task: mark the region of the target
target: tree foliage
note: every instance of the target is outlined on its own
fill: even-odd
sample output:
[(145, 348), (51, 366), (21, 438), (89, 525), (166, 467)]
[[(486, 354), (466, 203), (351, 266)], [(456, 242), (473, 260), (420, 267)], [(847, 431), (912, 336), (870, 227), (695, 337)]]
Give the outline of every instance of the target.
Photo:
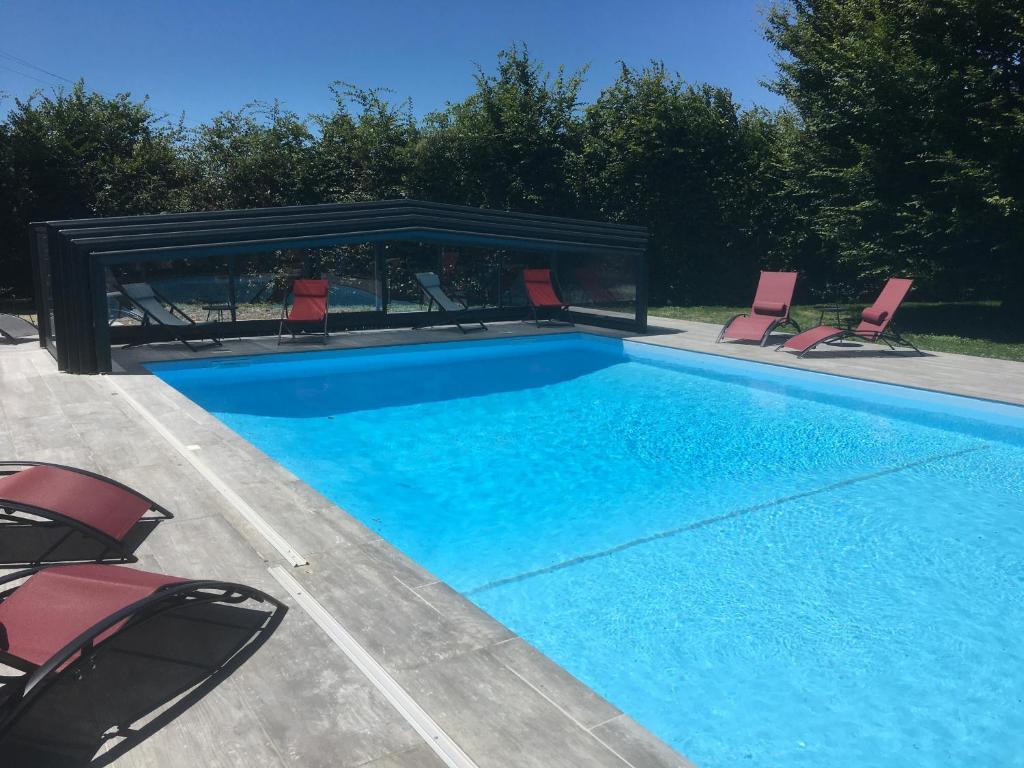
[(27, 257), (29, 221), (40, 219), (57, 219), (159, 211), (184, 181), (178, 151), (181, 128), (158, 118), (143, 101), (133, 101), (127, 93), (111, 98), (88, 92), (81, 81), (68, 90), (60, 90), (47, 98), (37, 94), (25, 100), (17, 100), (0, 129), (0, 286), (13, 286), (24, 295), (32, 281)]
[(490, 74), (479, 66), (475, 78), (476, 90), (462, 102), (449, 105), (445, 112), (428, 116), (417, 153), (417, 191), (429, 197), (460, 203), (502, 209), (563, 214), (576, 211), (575, 172), (580, 150), (579, 89), (583, 81), (583, 71), (566, 74), (561, 68), (554, 77), (545, 72), (541, 64), (531, 59), (526, 48), (514, 47), (499, 54), (496, 74)]
[(822, 247), (818, 258), (848, 280), (876, 285), (882, 277), (896, 271), (914, 275), (934, 295), (951, 296), (968, 290), (985, 297), (1004, 285), (1024, 290), (1020, 269), (1024, 208), (1024, 7), (1016, 0), (797, 0), (772, 8), (767, 17), (767, 36), (783, 54), (775, 87), (793, 105), (802, 122), (797, 151), (792, 156), (787, 190), (803, 210)]
[(762, 222), (772, 214), (768, 193), (774, 183), (767, 162), (777, 151), (780, 129), (774, 117), (760, 110), (741, 113), (727, 90), (707, 85), (688, 85), (656, 62), (640, 71), (622, 65), (618, 79), (586, 110), (580, 190), (588, 208), (613, 220), (646, 224), (651, 230), (652, 295), (655, 301), (717, 301), (735, 297), (737, 281), (748, 292), (751, 273), (772, 257)]
[(637, 223), (651, 229), (651, 298), (664, 303), (736, 302), (748, 299), (759, 267), (799, 269), (806, 297), (850, 298), (874, 293), (885, 276), (899, 272), (917, 277), (919, 295), (943, 299), (1024, 295), (1024, 63), (1024, 11), (1017, 0), (790, 0), (768, 9), (764, 32), (779, 50), (779, 75), (773, 86), (792, 106), (778, 112), (741, 108), (725, 88), (685, 81), (656, 61), (638, 69), (622, 64), (617, 78), (588, 106), (579, 101), (585, 72), (547, 71), (522, 45), (500, 52), (494, 68), (477, 67), (471, 94), (417, 121), (410, 102), (395, 101), (388, 90), (333, 82), (330, 112), (302, 117), (276, 103), (247, 105), (190, 129), (153, 113), (145, 100), (92, 94), (82, 84), (17, 102), (0, 125), (0, 283), (28, 294), (27, 224), (38, 219), (414, 197), (445, 202)]

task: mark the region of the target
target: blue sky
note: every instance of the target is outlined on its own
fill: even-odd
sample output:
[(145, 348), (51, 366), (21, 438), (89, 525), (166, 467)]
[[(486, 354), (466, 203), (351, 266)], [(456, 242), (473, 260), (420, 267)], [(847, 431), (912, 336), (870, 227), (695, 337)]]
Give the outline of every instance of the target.
[[(225, 109), (236, 109), (251, 100), (280, 98), (286, 107), (302, 114), (330, 110), (329, 82), (340, 79), (365, 87), (388, 86), (398, 98), (412, 97), (414, 112), (419, 116), (465, 97), (473, 88), (474, 62), (492, 70), (498, 50), (523, 40), (548, 69), (590, 67), (582, 96), (587, 103), (615, 79), (619, 58), (636, 67), (656, 58), (691, 82), (704, 81), (730, 88), (739, 103), (777, 108), (782, 102), (758, 83), (775, 75), (771, 48), (760, 35), (762, 0), (639, 0), (612, 2), (606, 0), (470, 2), (271, 0), (91, 0), (0, 0), (0, 91), (23, 98), (34, 90), (85, 77), (87, 85), (108, 94), (126, 90), (137, 96), (148, 95), (154, 108), (175, 115), (184, 110), (187, 124), (198, 123)], [(0, 102), (0, 113), (6, 113), (12, 100)]]

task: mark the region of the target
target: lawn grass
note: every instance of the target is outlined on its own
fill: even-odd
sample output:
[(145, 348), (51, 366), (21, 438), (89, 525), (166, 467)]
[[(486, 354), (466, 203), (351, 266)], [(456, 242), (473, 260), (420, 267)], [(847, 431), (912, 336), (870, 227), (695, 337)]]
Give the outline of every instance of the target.
[[(1019, 361), (1024, 361), (1024, 327), (1012, 327), (1002, 318), (999, 302), (975, 302), (941, 303), (912, 302), (903, 304), (897, 317), (897, 323), (902, 333), (921, 349)], [(649, 315), (700, 322), (722, 324), (735, 314), (749, 312), (749, 307), (705, 306), (676, 307), (672, 306), (649, 307)], [(817, 325), (820, 313), (811, 306), (793, 306), (791, 314), (803, 329)], [(826, 315), (824, 323), (834, 324), (834, 317)]]

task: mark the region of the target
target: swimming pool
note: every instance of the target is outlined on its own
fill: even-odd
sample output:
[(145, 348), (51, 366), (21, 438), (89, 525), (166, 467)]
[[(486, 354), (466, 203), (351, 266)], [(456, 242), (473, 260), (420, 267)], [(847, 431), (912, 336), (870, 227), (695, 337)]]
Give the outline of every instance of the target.
[(1024, 409), (1020, 408), (580, 334), (157, 364), (153, 371), (515, 631), (701, 766), (1024, 766)]

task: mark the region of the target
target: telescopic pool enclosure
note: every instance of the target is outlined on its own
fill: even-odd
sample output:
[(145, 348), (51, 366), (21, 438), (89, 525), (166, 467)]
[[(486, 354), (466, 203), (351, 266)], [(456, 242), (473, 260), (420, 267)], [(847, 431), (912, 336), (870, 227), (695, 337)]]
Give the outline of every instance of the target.
[[(647, 329), (646, 231), (644, 227), (508, 212), (403, 199), (386, 201), (38, 222), (32, 224), (31, 240), (41, 344), (50, 350), (62, 371), (85, 374), (111, 372), (111, 345), (277, 334), (282, 300), (294, 279), (313, 276), (330, 280), (328, 331), (444, 325), (444, 319), (430, 310), (415, 277), (416, 272), (436, 272), (446, 293), (467, 304), (483, 322), (531, 318), (522, 279), (523, 268), (550, 268), (562, 300), (570, 304), (574, 322), (637, 332)], [(154, 322), (128, 298), (125, 285), (146, 286), (165, 306), (189, 320), (171, 327)]]

